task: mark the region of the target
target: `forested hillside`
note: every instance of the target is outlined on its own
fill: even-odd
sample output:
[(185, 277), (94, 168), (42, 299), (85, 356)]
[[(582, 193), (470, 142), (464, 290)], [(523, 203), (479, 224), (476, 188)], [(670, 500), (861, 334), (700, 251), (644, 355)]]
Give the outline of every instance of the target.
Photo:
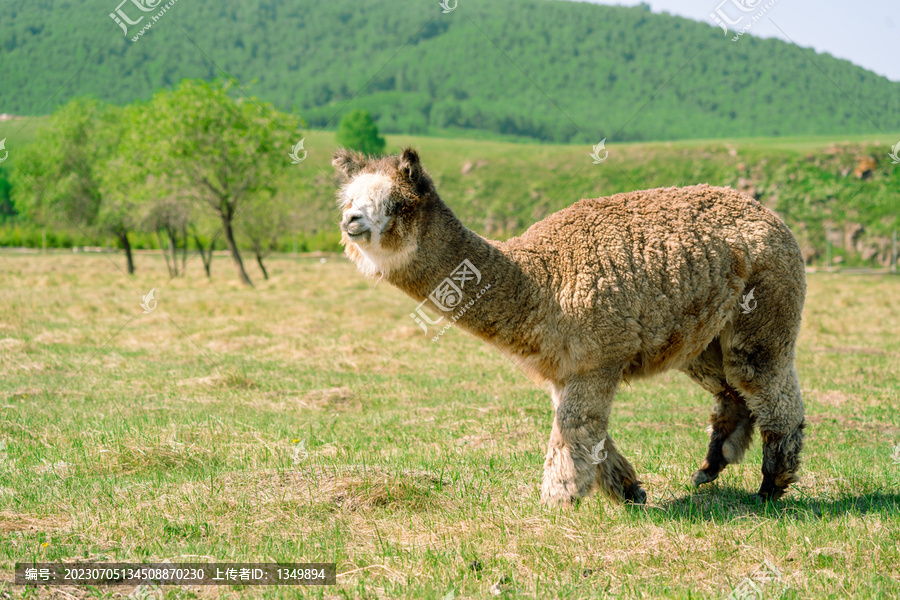
[[(174, 4), (157, 24), (133, 41), (143, 22), (127, 27), (128, 35), (109, 16), (117, 7), (109, 0), (5, 0), (0, 28), (0, 112), (29, 115), (46, 114), (72, 97), (90, 95), (119, 105), (150, 97), (154, 91), (189, 77), (212, 78), (226, 73), (252, 88), (252, 93), (282, 109), (296, 111), (313, 127), (335, 128), (339, 111), (368, 108), (384, 133), (461, 133), (483, 137), (518, 136), (558, 142), (584, 142), (693, 138), (863, 133), (900, 130), (900, 84), (828, 55), (817, 55), (780, 41), (746, 36), (734, 44), (713, 26), (638, 8), (608, 7), (573, 2), (461, 0), (455, 10), (445, 15), (436, 1), (397, 2), (280, 0), (183, 0)], [(134, 21), (142, 13), (129, 2), (121, 7)]]

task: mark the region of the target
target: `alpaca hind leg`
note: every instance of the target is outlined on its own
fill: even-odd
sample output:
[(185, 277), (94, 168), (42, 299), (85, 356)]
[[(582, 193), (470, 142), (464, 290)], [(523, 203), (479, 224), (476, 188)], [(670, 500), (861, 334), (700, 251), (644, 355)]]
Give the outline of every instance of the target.
[(700, 467), (691, 478), (692, 483), (697, 486), (714, 481), (726, 465), (740, 463), (751, 441), (754, 425), (754, 419), (742, 397), (726, 384), (725, 390), (716, 395), (716, 406), (711, 416), (709, 429), (710, 439), (707, 454)]
[(723, 356), (719, 339), (715, 338), (701, 354), (682, 370), (703, 388), (715, 395), (716, 405), (710, 419), (709, 433), (710, 439), (707, 454), (699, 469), (690, 477), (695, 486), (714, 481), (726, 465), (740, 463), (751, 441), (754, 424), (754, 419), (743, 398), (726, 381), (723, 365)]

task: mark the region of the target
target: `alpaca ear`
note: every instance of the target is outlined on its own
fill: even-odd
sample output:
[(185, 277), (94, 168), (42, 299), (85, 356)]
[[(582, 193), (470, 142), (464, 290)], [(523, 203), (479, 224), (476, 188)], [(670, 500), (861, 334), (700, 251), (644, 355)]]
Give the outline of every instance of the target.
[(346, 178), (350, 179), (364, 167), (367, 161), (365, 156), (355, 151), (345, 148), (339, 148), (333, 155), (332, 165)]
[(424, 171), (418, 154), (414, 149), (407, 147), (401, 153), (398, 171), (417, 187), (418, 187), (423, 177)]

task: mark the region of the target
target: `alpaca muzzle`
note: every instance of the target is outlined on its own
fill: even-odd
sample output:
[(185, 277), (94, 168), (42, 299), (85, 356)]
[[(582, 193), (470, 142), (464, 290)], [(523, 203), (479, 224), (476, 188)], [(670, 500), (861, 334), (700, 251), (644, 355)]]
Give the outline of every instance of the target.
[(341, 225), (341, 229), (352, 239), (357, 239), (363, 237), (370, 238), (370, 230), (362, 223), (362, 215), (349, 213), (344, 215)]

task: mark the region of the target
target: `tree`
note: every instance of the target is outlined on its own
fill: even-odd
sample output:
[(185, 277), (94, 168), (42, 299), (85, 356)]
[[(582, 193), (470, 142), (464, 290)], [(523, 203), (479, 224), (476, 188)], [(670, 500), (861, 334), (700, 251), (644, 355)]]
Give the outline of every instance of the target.
[[(211, 275), (211, 264), (216, 246), (221, 232), (220, 228), (205, 226), (206, 218), (199, 223), (193, 220), (189, 225), (189, 230), (191, 238), (200, 254), (206, 275), (209, 279)], [(212, 235), (207, 235), (203, 232), (209, 230), (213, 231)]]
[(37, 134), (35, 142), (20, 151), (12, 176), (13, 202), (18, 209), (29, 214), (36, 222), (52, 226), (73, 227), (86, 234), (90, 231), (112, 233), (117, 237), (126, 253), (128, 274), (134, 273), (134, 264), (128, 236), (134, 225), (129, 207), (122, 204), (104, 207), (101, 186), (107, 163), (114, 158), (122, 126), (121, 109), (92, 99), (76, 98), (55, 111)]
[(94, 136), (94, 143), (104, 148), (103, 157), (96, 170), (96, 176), (101, 199), (95, 223), (99, 229), (115, 235), (125, 251), (128, 273), (132, 274), (135, 270), (131, 246), (127, 234), (139, 228), (140, 220), (136, 207), (136, 199), (130, 188), (109, 186), (110, 175), (121, 173), (128, 170), (128, 164), (124, 165), (119, 150), (121, 141), (128, 131), (128, 109), (108, 106), (101, 115)]
[[(128, 233), (137, 229), (139, 221), (133, 199), (126, 194), (104, 194), (97, 213), (96, 221), (100, 228), (115, 235), (120, 242), (126, 254), (127, 272), (133, 274), (135, 269), (131, 245), (128, 237)], [(107, 170), (111, 163), (106, 162)], [(103, 189), (101, 175), (101, 194)]]
[(241, 283), (253, 286), (243, 264), (235, 238), (235, 221), (247, 204), (272, 193), (271, 182), (279, 169), (288, 164), (288, 155), (298, 136), (300, 121), (297, 117), (278, 112), (269, 104), (241, 95), (236, 99), (231, 97), (232, 86), (228, 82), (185, 80), (176, 89), (157, 92), (136, 114), (134, 131), (140, 133), (128, 147), (134, 161), (150, 172), (165, 180), (167, 189), (176, 191), (179, 199), (194, 202), (213, 211), (220, 221), (222, 234)]
[(148, 107), (139, 104), (126, 107), (121, 114), (120, 142), (113, 157), (108, 161), (101, 177), (101, 189), (104, 199), (101, 210), (120, 211), (132, 219), (133, 224), (155, 234), (170, 276), (175, 277), (179, 275), (177, 248), (181, 239), (182, 257), (181, 275), (185, 270), (187, 249), (187, 233), (193, 212), (190, 200), (181, 194), (168, 174), (160, 171), (156, 165), (142, 158), (151, 150), (147, 147), (158, 142), (141, 131), (141, 115)]
[[(251, 249), (263, 274), (264, 279), (268, 280), (268, 273), (263, 262), (264, 258), (277, 248), (279, 239), (286, 233), (293, 220), (291, 199), (281, 191), (275, 193), (269, 198), (259, 200), (247, 206), (241, 215), (241, 220), (237, 228), (242, 245)], [(292, 190), (291, 197), (295, 196), (296, 190)], [(285, 186), (279, 186), (282, 190)]]
[(368, 154), (379, 154), (384, 152), (386, 144), (384, 138), (379, 135), (378, 129), (371, 115), (368, 111), (357, 109), (348, 113), (342, 118), (337, 131), (336, 140), (338, 144)]
[(9, 182), (9, 176), (5, 168), (0, 167), (0, 223), (1, 223), (16, 216), (17, 212), (15, 206), (12, 202), (10, 196), (11, 186)]
[[(147, 204), (144, 219), (145, 226), (156, 234), (157, 240), (164, 257), (170, 277), (177, 277), (179, 273), (177, 254), (179, 237), (182, 243), (182, 257), (181, 276), (185, 273), (188, 241), (188, 225), (190, 221), (190, 204), (180, 200), (177, 195), (166, 194)], [(165, 245), (163, 239), (161, 234), (165, 234)]]

